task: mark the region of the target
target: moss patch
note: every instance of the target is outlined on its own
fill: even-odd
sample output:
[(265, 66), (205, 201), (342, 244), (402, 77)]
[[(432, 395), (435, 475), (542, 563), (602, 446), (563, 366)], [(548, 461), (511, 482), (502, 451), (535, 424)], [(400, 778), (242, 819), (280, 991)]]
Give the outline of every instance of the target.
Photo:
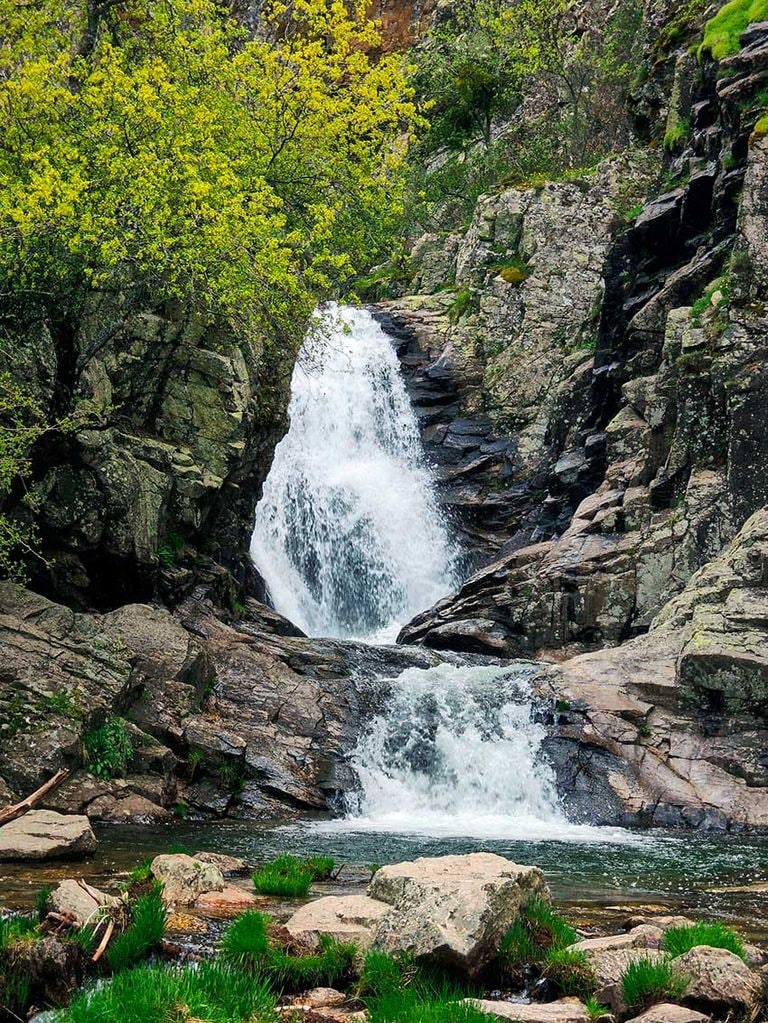
[(750, 24), (768, 19), (768, 0), (729, 0), (705, 26), (703, 40), (698, 53), (707, 52), (717, 61), (740, 51), (740, 35)]

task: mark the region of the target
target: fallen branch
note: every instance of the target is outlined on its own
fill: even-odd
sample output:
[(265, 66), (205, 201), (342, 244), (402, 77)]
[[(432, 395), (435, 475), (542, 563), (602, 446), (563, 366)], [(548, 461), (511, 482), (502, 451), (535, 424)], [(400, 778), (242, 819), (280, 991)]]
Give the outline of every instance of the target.
[(10, 822), (23, 815), (38, 803), (51, 791), (65, 780), (69, 774), (69, 769), (63, 768), (30, 795), (18, 803), (0, 809), (0, 826)]
[(110, 919), (101, 941), (98, 947), (92, 957), (92, 962), (94, 963), (98, 962), (106, 950), (115, 928), (115, 921)]

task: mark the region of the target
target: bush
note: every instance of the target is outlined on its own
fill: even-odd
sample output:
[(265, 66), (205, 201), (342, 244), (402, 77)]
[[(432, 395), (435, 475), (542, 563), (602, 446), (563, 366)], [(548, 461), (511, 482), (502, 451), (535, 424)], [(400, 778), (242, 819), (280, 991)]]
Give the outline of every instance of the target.
[(596, 987), (596, 979), (594, 971), (585, 954), (581, 951), (573, 949), (559, 949), (555, 948), (549, 950), (545, 956), (543, 973), (547, 980), (564, 996), (577, 996), (583, 999), (592, 994)]
[(555, 910), (550, 902), (538, 896), (529, 901), (502, 940), (499, 954), (503, 966), (513, 969), (529, 964), (542, 962), (548, 953), (564, 949), (578, 941), (578, 935), (568, 922)]
[(657, 960), (647, 957), (640, 957), (629, 964), (621, 979), (622, 995), (628, 1010), (633, 1014), (640, 1012), (656, 1003), (675, 1000), (683, 994), (687, 984), (686, 980), (678, 974), (668, 959)]
[(122, 718), (115, 717), (107, 720), (104, 725), (87, 733), (83, 738), (84, 754), (85, 763), (92, 774), (106, 780), (124, 775), (134, 752), (132, 741), (127, 729), (126, 723)]
[(261, 1023), (274, 1020), (274, 1000), (266, 983), (213, 963), (202, 962), (194, 967), (188, 967), (180, 970), (158, 965), (137, 967), (119, 974), (101, 987), (84, 991), (77, 996), (61, 1017), (61, 1023), (112, 1023), (117, 1020), (133, 1023), (170, 1023), (196, 1017), (215, 1023), (244, 1023), (257, 1020)]
[(160, 885), (156, 885), (149, 893), (138, 898), (132, 908), (130, 925), (110, 945), (106, 954), (107, 961), (113, 972), (117, 973), (135, 964), (143, 958), (150, 949), (159, 944), (164, 934), (167, 921), (167, 912), (162, 899), (162, 890)]
[(738, 935), (730, 928), (719, 922), (698, 921), (693, 924), (671, 928), (665, 932), (662, 946), (674, 959), (696, 946), (703, 945), (729, 950), (744, 960), (747, 955), (743, 943)]
[(255, 887), (260, 893), (264, 894), (294, 898), (306, 896), (314, 879), (314, 874), (309, 865), (292, 856), (281, 856), (264, 866), (253, 874), (253, 882)]

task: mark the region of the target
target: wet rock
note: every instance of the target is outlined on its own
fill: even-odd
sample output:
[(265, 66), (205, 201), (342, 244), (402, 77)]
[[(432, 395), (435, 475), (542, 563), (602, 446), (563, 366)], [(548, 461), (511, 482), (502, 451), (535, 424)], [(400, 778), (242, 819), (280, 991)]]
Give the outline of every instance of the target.
[(49, 905), (50, 909), (65, 916), (72, 917), (78, 926), (83, 926), (87, 921), (91, 921), (101, 908), (114, 905), (118, 902), (117, 898), (101, 891), (92, 886), (73, 879), (66, 879), (58, 884), (49, 897)]
[(376, 937), (380, 923), (393, 912), (389, 905), (365, 895), (331, 896), (315, 900), (298, 909), (285, 924), (291, 936), (313, 947), (318, 946), (320, 935), (327, 934), (341, 942), (350, 942), (363, 950), (370, 948)]
[(207, 891), (200, 895), (194, 903), (196, 909), (204, 915), (223, 918), (232, 917), (263, 904), (265, 900), (241, 888), (233, 886), (226, 886), (220, 891)]
[(695, 1004), (703, 1003), (714, 1006), (741, 1008), (751, 1005), (760, 989), (760, 978), (737, 956), (728, 950), (706, 946), (697, 946), (675, 959), (675, 965), (683, 976), (690, 978), (684, 997)]
[(111, 823), (147, 823), (164, 820), (171, 817), (171, 813), (166, 809), (140, 795), (127, 792), (118, 796), (108, 795), (100, 796), (88, 805), (88, 817), (93, 820)]
[(163, 883), (163, 898), (166, 903), (171, 904), (191, 905), (203, 894), (211, 892), (222, 892), (225, 886), (221, 870), (213, 864), (203, 862), (185, 854), (164, 854), (154, 858), (151, 865), (152, 874)]
[(369, 896), (392, 907), (395, 912), (384, 917), (378, 925), (375, 942), (377, 947), (389, 952), (408, 951), (419, 957), (429, 957), (472, 975), (477, 974), (497, 953), (501, 939), (516, 918), (522, 906), (534, 896), (549, 894), (539, 868), (520, 866), (494, 854), (476, 853), (471, 855), (428, 858), (383, 867), (376, 872), (369, 887)]
[(565, 998), (554, 1002), (525, 1004), (511, 1002), (467, 999), (466, 1002), (492, 1018), (516, 1021), (516, 1023), (588, 1023), (590, 1017), (586, 1007), (576, 998)]
[(29, 981), (30, 988), (39, 1002), (50, 1004), (62, 1004), (70, 998), (73, 991), (82, 985), (85, 973), (85, 954), (77, 943), (52, 936), (45, 936), (39, 940), (15, 943), (10, 953), (10, 959), (14, 972), (24, 974)]
[(641, 1014), (631, 1019), (627, 1023), (710, 1023), (711, 1017), (688, 1007), (670, 1003), (661, 1003), (650, 1008)]
[(66, 816), (49, 810), (32, 810), (16, 820), (0, 827), (0, 860), (40, 860), (56, 858), (80, 858), (93, 853), (96, 848), (96, 839), (87, 817), (76, 815)]

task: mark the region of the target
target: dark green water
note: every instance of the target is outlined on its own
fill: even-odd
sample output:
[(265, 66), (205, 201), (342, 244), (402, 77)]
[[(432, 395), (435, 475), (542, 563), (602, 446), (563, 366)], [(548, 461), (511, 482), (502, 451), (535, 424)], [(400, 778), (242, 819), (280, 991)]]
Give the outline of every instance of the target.
[(353, 868), (414, 858), (475, 851), (495, 852), (517, 862), (541, 866), (556, 900), (594, 910), (620, 906), (624, 914), (636, 906), (655, 904), (705, 916), (720, 916), (735, 919), (752, 935), (768, 935), (768, 891), (735, 891), (768, 880), (768, 837), (665, 832), (624, 833), (624, 843), (606, 842), (484, 840), (342, 830), (336, 825), (309, 822), (292, 825), (266, 825), (230, 822), (202, 823), (176, 822), (167, 826), (115, 826), (98, 828), (99, 851), (88, 863), (42, 866), (0, 864), (0, 905), (27, 905), (44, 882), (66, 876), (82, 876), (97, 884), (114, 884), (119, 876), (142, 859), (183, 844), (190, 851), (205, 849), (229, 853), (256, 862), (287, 851), (298, 854), (325, 853)]

